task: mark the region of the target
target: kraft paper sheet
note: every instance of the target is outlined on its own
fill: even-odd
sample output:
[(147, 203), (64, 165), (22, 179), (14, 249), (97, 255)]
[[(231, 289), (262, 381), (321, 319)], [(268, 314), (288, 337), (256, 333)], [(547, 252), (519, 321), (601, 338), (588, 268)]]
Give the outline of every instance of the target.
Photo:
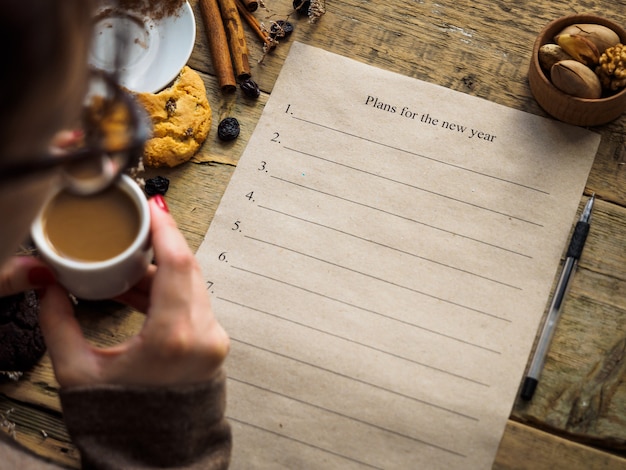
[(599, 142), (595, 133), (373, 67), (310, 46), (294, 43), (262, 116), (232, 178), (198, 254), (217, 316), (232, 337), (232, 349), (226, 364), (229, 377), (227, 414), (234, 431), (233, 469), (490, 469), (518, 390)]

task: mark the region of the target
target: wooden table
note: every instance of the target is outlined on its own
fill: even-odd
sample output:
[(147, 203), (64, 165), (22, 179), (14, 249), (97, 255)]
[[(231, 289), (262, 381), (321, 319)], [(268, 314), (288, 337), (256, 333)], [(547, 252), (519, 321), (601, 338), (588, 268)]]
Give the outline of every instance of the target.
[[(197, 250), (238, 160), (258, 120), (293, 40), (311, 44), (373, 65), (539, 115), (545, 115), (529, 92), (527, 73), (532, 45), (537, 32), (551, 20), (569, 13), (596, 13), (618, 21), (626, 19), (625, 2), (585, 1), (585, 8), (563, 0), (514, 2), (486, 0), (444, 2), (393, 0), (367, 2), (362, 0), (327, 1), (327, 14), (315, 25), (293, 14), (291, 0), (265, 0), (266, 8), (254, 13), (263, 22), (288, 18), (295, 26), (295, 33), (259, 62), (263, 55), (260, 40), (245, 27), (252, 60), (252, 72), (263, 93), (258, 100), (244, 99), (240, 93), (222, 95), (214, 75), (197, 0), (191, 0), (198, 28), (196, 46), (188, 65), (202, 74), (213, 111), (213, 130), (197, 157), (203, 164), (190, 163), (170, 170), (149, 170), (146, 176), (163, 175), (171, 179), (167, 202), (191, 246)], [(595, 192), (598, 199), (589, 239), (568, 296), (537, 393), (531, 404), (516, 402), (493, 467), (497, 469), (626, 469), (626, 254), (626, 114), (612, 123), (593, 129), (603, 137), (584, 192), (588, 195)], [(56, 385), (47, 356), (19, 381), (0, 384), (0, 425), (5, 418), (15, 424), (16, 438), (36, 452), (73, 467), (79, 466), (79, 455), (69, 439), (62, 421)], [(109, 302), (93, 303), (81, 302), (77, 309), (87, 336), (99, 345), (113, 344), (138, 331), (144, 316)], [(222, 144), (216, 137), (217, 123), (226, 116), (236, 116), (242, 124), (242, 133), (234, 143)]]

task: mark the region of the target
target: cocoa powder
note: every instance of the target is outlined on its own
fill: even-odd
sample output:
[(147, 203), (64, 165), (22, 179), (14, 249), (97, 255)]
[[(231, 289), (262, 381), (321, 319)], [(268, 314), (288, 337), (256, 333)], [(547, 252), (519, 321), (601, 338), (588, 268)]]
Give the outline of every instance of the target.
[(145, 16), (147, 16), (155, 20), (159, 20), (165, 17), (172, 16), (178, 12), (178, 11), (185, 2), (185, 0), (118, 0), (117, 4), (118, 8), (137, 12)]

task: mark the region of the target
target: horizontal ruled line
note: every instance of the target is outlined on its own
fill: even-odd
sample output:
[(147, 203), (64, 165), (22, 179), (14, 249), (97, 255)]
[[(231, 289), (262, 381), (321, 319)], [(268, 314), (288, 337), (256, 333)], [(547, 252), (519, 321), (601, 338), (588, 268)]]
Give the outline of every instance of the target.
[(510, 323), (511, 320), (501, 316), (451, 300), (408, 286), (392, 281), (361, 271), (321, 258), (281, 245), (275, 243), (250, 236), (245, 235), (246, 238), (294, 253), (335, 267), (364, 276), (377, 281), (402, 289), (419, 294), (426, 297), (469, 311), (482, 315), (498, 319)]
[(424, 192), (465, 205), (481, 210), (489, 212), (506, 217), (507, 218), (517, 220), (527, 224), (533, 225), (539, 227), (543, 227), (545, 225), (535, 222), (510, 214), (476, 204), (472, 203), (468, 201), (453, 197), (408, 183), (359, 168), (342, 163), (313, 154), (285, 146), (284, 149), (303, 155), (320, 160), (372, 176), (397, 184)]
[(233, 417), (226, 414), (226, 418), (231, 421), (265, 432), (269, 433), (277, 437), (283, 438), (288, 440), (322, 452), (356, 463), (372, 469), (381, 470), (385, 470), (381, 467), (378, 467), (355, 459), (336, 452), (310, 443), (287, 435), (282, 433), (259, 426)]
[(511, 249), (494, 244), (439, 227), (399, 214), (374, 206), (357, 201), (341, 196), (327, 192), (292, 181), (287, 179), (272, 175), (270, 177), (279, 181), (321, 194), (345, 201), (354, 204), (399, 218), (439, 231), (463, 238), (477, 243), (511, 253), (515, 255), (527, 258), (532, 259), (530, 255)]
[(439, 336), (467, 345), (493, 353), (501, 354), (499, 351), (449, 335), (409, 322), (354, 304), (308, 289), (304, 287), (257, 272), (233, 265), (232, 268), (275, 282), (330, 300), (359, 310), (370, 313), (395, 322), (422, 330), (430, 333)]
[(457, 267), (428, 258), (419, 255), (405, 250), (382, 243), (333, 227), (275, 209), (262, 205), (258, 205), (259, 208), (270, 211), (304, 222), (343, 234), (367, 242), (416, 258), (450, 269), (476, 277), (490, 282), (508, 287), (517, 290), (523, 290), (521, 287), (514, 285)]
[(332, 127), (312, 121), (294, 116), (291, 116), (292, 118), (312, 125), (330, 130), (351, 137), (371, 143), (380, 146), (415, 156), (427, 160), (482, 176), (488, 178), (513, 185), (546, 195), (550, 195), (550, 193), (544, 190), (511, 180), (510, 180), (455, 164), (431, 157), (387, 144)]
[(410, 358), (363, 343), (352, 339), (298, 322), (270, 312), (222, 297), (218, 297), (218, 299), (238, 306), (247, 309), (291, 323), (338, 339), (360, 346), (367, 349), (405, 361), (423, 367), (469, 382), (485, 387), (489, 387), (489, 384), (484, 383), (466, 376), (464, 376)]
[(374, 428), (381, 431), (395, 435), (406, 439), (444, 452), (450, 454), (465, 458), (466, 455), (446, 447), (439, 445), (384, 427), (347, 414), (343, 413), (291, 396), (239, 379), (229, 375), (229, 379), (234, 381), (287, 399), (340, 417), (361, 424)]
[(361, 379), (312, 363), (275, 351), (265, 348), (261, 346), (244, 341), (231, 336), (231, 342), (236, 342), (267, 353), (290, 360), (333, 375), (394, 395), (444, 412), (470, 421), (479, 422), (478, 418), (455, 410), (420, 399), (416, 397), (399, 392), (365, 380)]

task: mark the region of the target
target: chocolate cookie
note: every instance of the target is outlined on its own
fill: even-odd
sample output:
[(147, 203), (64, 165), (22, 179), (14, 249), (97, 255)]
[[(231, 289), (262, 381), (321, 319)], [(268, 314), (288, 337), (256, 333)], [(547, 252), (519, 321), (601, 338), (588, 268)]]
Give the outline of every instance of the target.
[(34, 291), (7, 297), (0, 298), (0, 371), (26, 371), (36, 364), (45, 352), (46, 348), (38, 321), (39, 303)]

